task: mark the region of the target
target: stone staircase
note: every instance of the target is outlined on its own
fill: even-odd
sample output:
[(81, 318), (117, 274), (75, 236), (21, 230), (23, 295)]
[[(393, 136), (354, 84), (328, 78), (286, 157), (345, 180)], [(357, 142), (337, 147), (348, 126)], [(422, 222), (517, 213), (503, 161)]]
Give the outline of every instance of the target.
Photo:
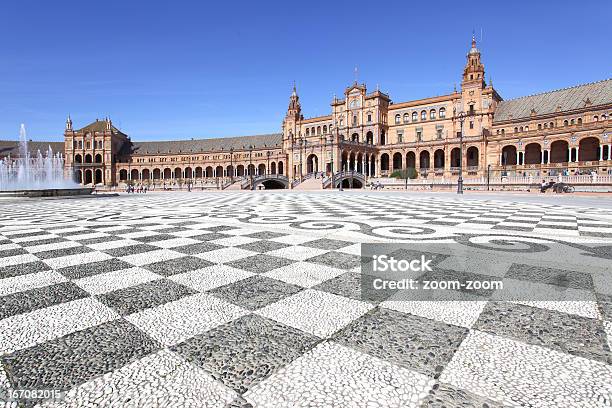
[(294, 190), (321, 190), (322, 188), (322, 180), (320, 176), (318, 177), (319, 178), (309, 177), (305, 179), (300, 183), (296, 186), (295, 185)]

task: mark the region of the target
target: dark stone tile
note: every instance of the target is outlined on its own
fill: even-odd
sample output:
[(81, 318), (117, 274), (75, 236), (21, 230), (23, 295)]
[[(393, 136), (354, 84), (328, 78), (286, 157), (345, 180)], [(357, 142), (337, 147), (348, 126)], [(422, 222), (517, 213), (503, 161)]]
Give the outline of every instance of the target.
[(249, 271), (256, 273), (262, 273), (294, 263), (295, 261), (283, 258), (262, 254), (252, 256), (226, 263), (226, 265), (236, 268)]
[(195, 257), (188, 256), (180, 258), (172, 259), (144, 265), (141, 267), (143, 268), (164, 276), (169, 276), (185, 272), (203, 268), (214, 265), (214, 263)]
[(203, 231), (203, 233), (199, 235), (192, 236), (189, 238), (194, 239), (201, 241), (208, 241), (226, 238), (229, 238), (233, 237), (232, 235), (219, 233), (215, 232), (209, 232)]
[(67, 256), (88, 253), (94, 250), (90, 248), (85, 246), (77, 246), (73, 247), (59, 249), (46, 251), (36, 253), (35, 256), (41, 259), (46, 259), (57, 258)]
[(429, 392), (426, 398), (421, 403), (420, 408), (502, 408), (506, 407), (504, 404), (476, 394), (466, 390), (460, 389), (445, 383), (436, 383)]
[(206, 230), (214, 232), (217, 232), (231, 230), (239, 228), (235, 226), (223, 225), (218, 225), (220, 226), (208, 227), (207, 226)]
[(565, 353), (601, 361), (612, 365), (612, 355), (607, 344), (605, 332), (603, 328), (602, 321), (569, 314), (512, 303), (500, 302), (489, 302), (480, 315), (473, 328), (502, 336), (513, 338), (523, 342), (545, 347)]
[(187, 360), (200, 366), (214, 378), (239, 393), (243, 393), (304, 354), (315, 346), (320, 340), (314, 336), (263, 317), (255, 315), (248, 315), (216, 328), (208, 332), (190, 339), (172, 348)]
[(378, 304), (386, 300), (396, 292), (396, 290), (377, 290), (373, 289), (372, 281), (376, 277), (369, 275), (364, 275), (354, 272), (347, 272), (321, 283), (313, 288), (319, 290), (357, 300), (366, 301), (374, 304)]
[(289, 235), (285, 233), (280, 233), (269, 231), (260, 231), (262, 232), (258, 232), (246, 235), (244, 236), (247, 237), (259, 239), (265, 239), (267, 240), (284, 236)]
[(287, 244), (266, 240), (258, 241), (237, 246), (239, 248), (250, 251), (263, 253), (284, 248), (291, 246)]
[(98, 296), (99, 300), (122, 315), (130, 314), (170, 302), (199, 292), (166, 279), (158, 280), (114, 291)]
[(304, 288), (259, 275), (256, 275), (209, 291), (210, 294), (228, 301), (235, 304), (253, 311), (264, 307), (270, 304), (301, 291)]
[(535, 225), (531, 227), (508, 226), (505, 225), (496, 225), (491, 228), (493, 230), (508, 230), (515, 231), (530, 232), (534, 230)]
[(114, 258), (107, 260), (94, 262), (75, 265), (57, 269), (58, 272), (70, 279), (77, 279), (91, 276), (103, 273), (119, 270), (133, 268), (133, 265), (121, 260)]
[(158, 233), (155, 235), (146, 236), (144, 237), (132, 238), (133, 240), (138, 241), (143, 243), (147, 243), (160, 241), (177, 238), (176, 236), (168, 234)]
[(216, 244), (209, 242), (201, 242), (201, 243), (186, 245), (172, 248), (172, 250), (182, 253), (191, 255), (196, 254), (203, 253), (224, 248), (224, 246)]
[(596, 296), (597, 301), (600, 312), (603, 317), (603, 319), (608, 321), (612, 321), (612, 295), (606, 295), (597, 293)]
[(444, 368), (450, 361), (469, 331), (467, 329), (396, 311), (377, 307), (336, 334), (334, 340), (344, 345), (361, 351), (373, 356), (434, 378), (438, 378)]
[(22, 248), (16, 248), (12, 249), (2, 250), (0, 252), (0, 258), (10, 257), (12, 256), (21, 255), (29, 253), (29, 252)]
[(328, 250), (334, 250), (342, 248), (353, 244), (353, 242), (331, 239), (323, 238), (300, 244), (303, 246), (321, 249)]
[(540, 283), (576, 289), (593, 290), (594, 286), (592, 276), (586, 273), (551, 268), (547, 268), (530, 265), (513, 263), (504, 277), (520, 280), (525, 280)]
[(49, 234), (49, 232), (42, 230), (44, 231), (26, 232), (20, 232), (14, 233), (9, 236), (10, 239), (21, 238), (23, 238), (37, 236)]
[(158, 350), (160, 346), (145, 334), (122, 318), (80, 331), (25, 349), (0, 357), (4, 365), (10, 385), (16, 389), (55, 389), (66, 390), (99, 376), (124, 366)]
[(120, 240), (123, 238), (116, 236), (112, 235), (108, 235), (108, 236), (84, 239), (77, 241), (83, 245), (89, 245), (113, 241)]
[(314, 263), (321, 264), (332, 267), (340, 269), (351, 269), (360, 266), (361, 262), (361, 257), (354, 255), (343, 253), (331, 251), (305, 260)]
[(67, 241), (66, 239), (58, 237), (51, 237), (53, 238), (48, 238), (40, 240), (23, 242), (19, 242), (18, 245), (25, 247), (40, 245), (47, 244), (51, 244), (63, 242)]
[(14, 277), (48, 270), (52, 270), (48, 265), (41, 261), (36, 261), (14, 265), (0, 267), (0, 279)]
[(79, 299), (89, 296), (89, 293), (80, 288), (72, 282), (65, 282), (50, 286), (28, 290), (27, 291), (14, 293), (6, 296), (0, 297), (0, 319), (4, 319), (10, 316), (25, 313), (57, 304)]
[(119, 257), (152, 251), (155, 250), (159, 250), (160, 248), (152, 245), (142, 244), (138, 244), (134, 245), (129, 245), (122, 247), (100, 251), (105, 253), (114, 257)]

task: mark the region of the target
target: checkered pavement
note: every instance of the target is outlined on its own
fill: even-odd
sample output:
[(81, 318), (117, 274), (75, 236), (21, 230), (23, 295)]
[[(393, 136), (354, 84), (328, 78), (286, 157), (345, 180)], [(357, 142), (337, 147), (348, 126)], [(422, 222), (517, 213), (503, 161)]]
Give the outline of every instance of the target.
[[(587, 210), (485, 201), (410, 200), (372, 194), (302, 194), (184, 193), (91, 199), (45, 200), (0, 203), (0, 392), (23, 389), (60, 389), (66, 392), (65, 400), (43, 402), (42, 406), (353, 407), (529, 406), (608, 407), (612, 405), (612, 277), (601, 264), (611, 260), (610, 223)], [(519, 248), (482, 274), (528, 285), (560, 286), (588, 292), (587, 300), (516, 302), (491, 301), (493, 293), (480, 293), (468, 303), (447, 299), (425, 302), (398, 300), (392, 295), (367, 298), (360, 292), (361, 243), (372, 242), (451, 241)], [(529, 247), (554, 243), (587, 269), (580, 271), (546, 267), (528, 254)], [(472, 272), (446, 256), (440, 263), (449, 279), (464, 277)]]

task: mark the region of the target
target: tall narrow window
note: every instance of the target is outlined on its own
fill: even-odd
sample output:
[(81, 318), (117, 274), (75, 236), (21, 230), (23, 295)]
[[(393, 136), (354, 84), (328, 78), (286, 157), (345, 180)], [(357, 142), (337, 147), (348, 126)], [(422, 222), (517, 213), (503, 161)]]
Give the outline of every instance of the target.
[(445, 118), (445, 108), (440, 108), (439, 113), (439, 117), (441, 118)]
[(395, 124), (400, 124), (400, 115), (398, 114), (396, 115), (395, 116)]
[(412, 115), (412, 121), (415, 122), (417, 121), (418, 116), (417, 112), (413, 112)]
[(421, 120), (426, 120), (427, 118), (427, 114), (425, 110), (424, 109), (421, 113)]
[(434, 120), (435, 118), (436, 120), (436, 112), (433, 108), (431, 111), (430, 109), (430, 119)]

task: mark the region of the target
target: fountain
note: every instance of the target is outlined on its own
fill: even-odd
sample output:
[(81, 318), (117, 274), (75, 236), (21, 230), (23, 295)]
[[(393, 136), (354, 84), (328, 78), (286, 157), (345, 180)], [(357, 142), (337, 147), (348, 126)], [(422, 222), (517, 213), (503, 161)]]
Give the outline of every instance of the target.
[(19, 158), (14, 159), (9, 156), (4, 159), (0, 160), (0, 196), (24, 196), (33, 197), (89, 194), (92, 190), (88, 188), (83, 188), (66, 175), (64, 169), (64, 159), (59, 152), (54, 154), (50, 146), (45, 157), (39, 150), (33, 158), (29, 150), (26, 135), (25, 127), (22, 123), (20, 130), (19, 145)]

